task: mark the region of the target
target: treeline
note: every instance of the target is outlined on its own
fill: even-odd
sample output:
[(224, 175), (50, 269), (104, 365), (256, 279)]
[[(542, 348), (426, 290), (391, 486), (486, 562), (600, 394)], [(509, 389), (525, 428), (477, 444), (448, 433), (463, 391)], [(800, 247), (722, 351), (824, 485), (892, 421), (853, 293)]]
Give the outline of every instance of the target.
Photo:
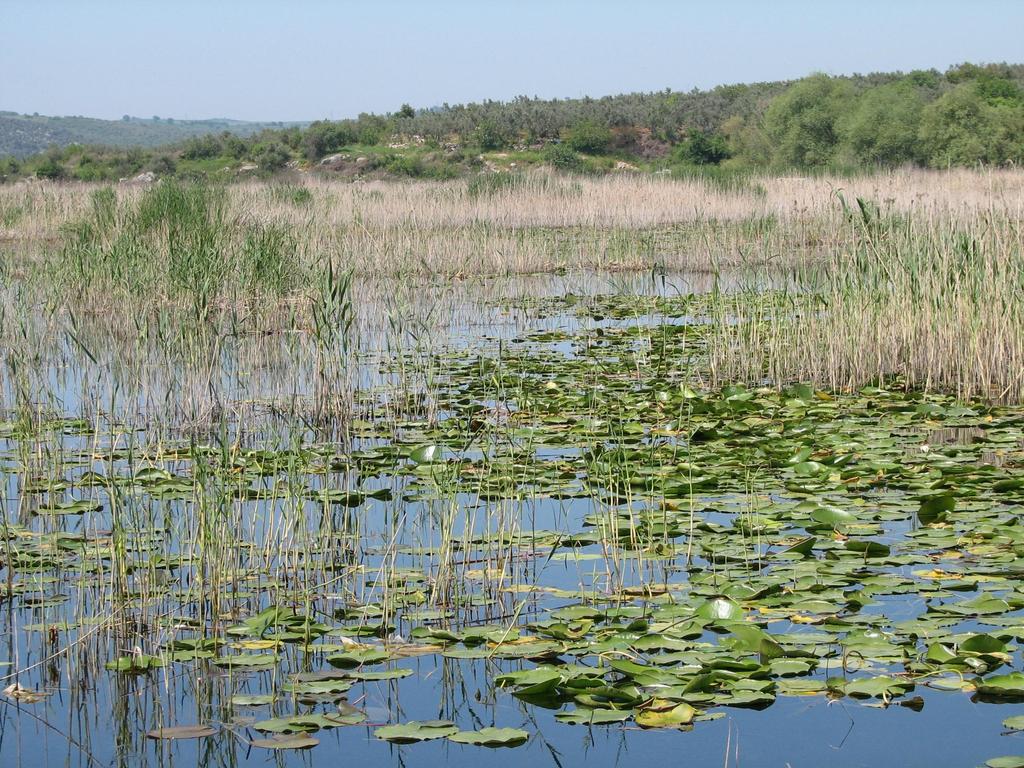
[(78, 144), (126, 148), (134, 146), (147, 147), (166, 146), (195, 136), (220, 133), (227, 131), (240, 136), (249, 136), (265, 129), (279, 129), (289, 125), (285, 123), (252, 122), (222, 119), (186, 120), (159, 117), (143, 118), (125, 115), (119, 120), (109, 120), (76, 116), (60, 116), (26, 115), (0, 110), (0, 156), (26, 157), (43, 152), (54, 146), (63, 147)]
[(363, 174), (450, 177), (488, 164), (488, 154), (512, 158), (517, 168), (543, 162), (568, 170), (585, 171), (617, 167), (746, 170), (842, 170), (910, 164), (939, 168), (954, 165), (1009, 165), (1024, 162), (1024, 64), (959, 65), (943, 73), (934, 70), (837, 77), (818, 74), (796, 81), (723, 86), (708, 91), (639, 93), (592, 99), (545, 100), (529, 98), (417, 110), (407, 105), (387, 115), (362, 114), (357, 119), (315, 122), (305, 128), (268, 129), (246, 139), (230, 133), (200, 137), (167, 148), (118, 150), (78, 146), (53, 149), (23, 161), (10, 158), (0, 161), (0, 175), (8, 179), (28, 175), (54, 179), (110, 180), (150, 171), (158, 175), (213, 175), (240, 170), (272, 174), (290, 165)]

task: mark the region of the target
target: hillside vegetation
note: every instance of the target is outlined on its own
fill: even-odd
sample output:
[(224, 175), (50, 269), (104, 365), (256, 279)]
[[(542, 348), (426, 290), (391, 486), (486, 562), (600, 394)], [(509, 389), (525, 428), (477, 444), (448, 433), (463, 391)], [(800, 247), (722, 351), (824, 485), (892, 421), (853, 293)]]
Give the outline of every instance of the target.
[(572, 172), (651, 171), (722, 176), (758, 170), (851, 172), (863, 169), (909, 165), (938, 168), (979, 165), (1004, 166), (1024, 163), (1024, 64), (959, 65), (941, 73), (935, 70), (836, 77), (817, 74), (795, 81), (723, 86), (707, 91), (627, 94), (596, 99), (544, 100), (528, 98), (417, 110), (407, 104), (387, 115), (364, 114), (354, 119), (262, 130), (246, 138), (236, 128), (153, 149), (116, 149), (79, 145), (52, 149), (21, 161), (11, 158), (0, 162), (0, 176), (7, 180), (33, 175), (47, 179), (114, 180), (145, 172), (163, 176), (225, 180), (253, 174), (270, 175), (291, 168), (350, 178), (410, 177), (444, 179), (481, 171), (513, 171), (541, 164)]
[(154, 147), (176, 143), (195, 136), (221, 133), (227, 131), (239, 136), (248, 136), (266, 129), (282, 128), (290, 124), (278, 122), (250, 122), (226, 119), (184, 120), (157, 117), (141, 118), (126, 115), (120, 120), (108, 120), (76, 116), (57, 117), (37, 115), (24, 115), (7, 111), (0, 111), (0, 154), (23, 158), (42, 152), (52, 147), (65, 147), (76, 144), (116, 147)]

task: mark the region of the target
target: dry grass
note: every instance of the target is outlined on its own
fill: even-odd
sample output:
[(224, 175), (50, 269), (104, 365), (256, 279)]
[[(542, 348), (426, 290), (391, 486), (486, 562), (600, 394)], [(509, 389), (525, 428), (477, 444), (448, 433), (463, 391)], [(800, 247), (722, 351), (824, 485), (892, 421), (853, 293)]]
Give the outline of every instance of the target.
[[(536, 174), (484, 194), (473, 194), (466, 182), (356, 184), (309, 179), (300, 186), (309, 192), (308, 202), (294, 203), (287, 192), (299, 188), (249, 182), (226, 188), (227, 221), (277, 224), (287, 229), (310, 260), (328, 254), (366, 274), (425, 272), (445, 274), (488, 274), (541, 272), (567, 268), (647, 269), (654, 263), (669, 269), (705, 269), (752, 260), (790, 260), (794, 253), (838, 246), (850, 236), (835, 193), (874, 200), (896, 211), (912, 211), (918, 217), (966, 219), (997, 212), (1016, 219), (1024, 215), (1024, 173), (1017, 171), (949, 171), (902, 170), (854, 179), (834, 178), (755, 177), (744, 183), (728, 185), (698, 179), (681, 180), (635, 175), (572, 179)], [(20, 210), (18, 216), (0, 216), (0, 243), (45, 243), (57, 240), (63, 227), (90, 214), (92, 185), (33, 184), (0, 187), (0, 212)], [(136, 205), (146, 189), (123, 186), (116, 191), (122, 208)]]
[[(300, 184), (245, 183), (213, 191), (222, 211), (195, 252), (172, 253), (167, 230), (132, 230), (131, 219), (152, 191), (131, 185), (116, 189), (116, 217), (77, 250), (68, 245), (97, 209), (96, 186), (29, 184), (0, 187), (0, 246), (9, 287), (26, 286), (18, 305), (5, 300), (8, 319), (24, 317), (33, 302), (57, 309), (46, 323), (61, 329), (60, 308), (77, 308), (78, 322), (107, 323), (140, 351), (157, 339), (161, 348), (201, 358), (193, 367), (215, 374), (197, 335), (205, 334), (212, 311), (231, 308), (232, 335), (275, 333), (283, 326), (301, 331), (310, 328), (309, 309), (330, 292), (322, 276), (353, 269), (359, 277), (350, 298), (358, 308), (375, 305), (379, 323), (407, 335), (419, 294), (436, 293), (453, 278), (576, 270), (700, 271), (784, 269), (797, 288), (789, 294), (751, 293), (741, 323), (723, 316), (711, 349), (711, 374), (719, 380), (811, 381), (841, 390), (896, 376), (909, 386), (1005, 400), (1024, 400), (1024, 263), (1020, 224), (1024, 217), (1024, 171), (902, 170), (857, 178), (758, 177), (734, 184), (630, 175), (600, 178), (570, 178), (536, 174), (475, 189), (465, 181), (438, 183), (346, 183), (309, 179)], [(8, 328), (6, 345), (27, 355), (43, 346), (23, 323), (16, 339)], [(188, 311), (159, 317), (156, 326), (136, 325), (137, 318), (184, 305)], [(284, 232), (288, 237), (250, 248), (253, 232)], [(873, 201), (879, 209), (865, 218), (857, 212), (855, 198)], [(415, 320), (417, 338), (424, 338), (437, 319)]]

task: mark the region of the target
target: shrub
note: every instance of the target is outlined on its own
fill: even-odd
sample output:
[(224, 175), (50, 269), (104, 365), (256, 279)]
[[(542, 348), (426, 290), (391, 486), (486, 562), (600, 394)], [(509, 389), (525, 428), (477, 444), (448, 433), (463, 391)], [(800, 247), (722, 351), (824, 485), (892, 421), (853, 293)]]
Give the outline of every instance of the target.
[(557, 169), (564, 171), (572, 171), (577, 172), (581, 170), (583, 166), (582, 159), (572, 147), (564, 143), (556, 143), (546, 146), (543, 155), (545, 161)]
[(169, 155), (166, 154), (155, 157), (151, 165), (151, 169), (155, 173), (162, 176), (173, 175), (177, 168), (177, 164), (174, 158)]
[(381, 166), (389, 173), (396, 175), (414, 178), (423, 177), (425, 170), (422, 161), (419, 156), (413, 155), (393, 154), (395, 155), (389, 155), (382, 159)]
[(59, 180), (67, 177), (67, 170), (59, 160), (52, 156), (47, 156), (42, 163), (36, 167), (36, 177), (51, 180)]
[(593, 121), (587, 120), (576, 124), (567, 131), (565, 137), (565, 142), (573, 151), (594, 154), (602, 154), (608, 151), (613, 141), (613, 136), (610, 129)]
[(220, 141), (216, 136), (209, 135), (207, 136), (195, 137), (188, 140), (182, 152), (182, 158), (189, 160), (198, 160), (212, 158), (222, 153), (222, 146)]
[(490, 151), (502, 148), (507, 145), (507, 138), (493, 121), (486, 120), (476, 126), (470, 137), (470, 143), (477, 147), (482, 151)]
[(689, 133), (687, 140), (676, 149), (676, 160), (693, 165), (717, 165), (731, 156), (726, 140), (723, 136), (696, 130)]
[(311, 161), (316, 160), (339, 150), (346, 145), (354, 143), (358, 138), (357, 133), (349, 123), (319, 121), (313, 123), (304, 133), (300, 144), (305, 157)]
[(272, 172), (283, 168), (290, 159), (290, 155), (287, 149), (281, 144), (276, 142), (258, 145), (253, 154), (253, 159), (262, 171)]

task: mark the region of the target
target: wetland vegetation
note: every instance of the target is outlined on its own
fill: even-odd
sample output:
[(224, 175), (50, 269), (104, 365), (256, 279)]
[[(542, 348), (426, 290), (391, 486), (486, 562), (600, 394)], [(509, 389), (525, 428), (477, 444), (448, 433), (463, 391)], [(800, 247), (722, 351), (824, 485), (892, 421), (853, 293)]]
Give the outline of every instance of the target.
[(148, 186), (24, 183), (0, 186), (0, 335), (3, 411), (0, 421), (0, 761), (5, 765), (318, 765), (341, 760), (401, 765), (489, 762), (616, 765), (685, 759), (697, 765), (893, 764), (1024, 765), (1023, 659), (1024, 455), (1024, 174), (1017, 170), (898, 170), (860, 176), (592, 177), (538, 170), (443, 181), (351, 184), (319, 179), (216, 185), (167, 180)]

